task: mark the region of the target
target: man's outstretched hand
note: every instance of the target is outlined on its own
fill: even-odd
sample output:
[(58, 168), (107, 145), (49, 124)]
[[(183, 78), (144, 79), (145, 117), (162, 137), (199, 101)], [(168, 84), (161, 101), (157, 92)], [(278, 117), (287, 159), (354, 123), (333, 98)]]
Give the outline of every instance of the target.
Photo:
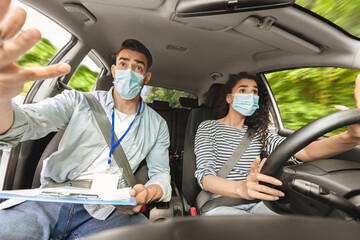
[(41, 80), (58, 76), (68, 73), (71, 69), (68, 64), (57, 64), (50, 66), (43, 67), (23, 68), (16, 65), (16, 60), (38, 42), (41, 38), (41, 33), (36, 29), (32, 28), (28, 29), (16, 36), (17, 34), (22, 28), (25, 22), (26, 14), (25, 10), (20, 7), (9, 7), (11, 0), (0, 0), (0, 103), (9, 102), (11, 98), (15, 97), (22, 91), (24, 84), (28, 81)]
[(69, 64), (58, 64), (42, 67), (19, 67), (16, 63), (17, 59), (37, 43), (41, 38), (41, 34), (37, 29), (31, 28), (24, 31), (17, 35), (21, 30), (25, 22), (26, 16), (25, 10), (20, 7), (9, 7), (12, 0), (0, 0), (0, 134), (4, 133), (13, 125), (14, 117), (11, 99), (21, 93), (26, 82), (30, 81), (41, 80), (49, 78), (53, 78), (70, 72), (71, 68)]

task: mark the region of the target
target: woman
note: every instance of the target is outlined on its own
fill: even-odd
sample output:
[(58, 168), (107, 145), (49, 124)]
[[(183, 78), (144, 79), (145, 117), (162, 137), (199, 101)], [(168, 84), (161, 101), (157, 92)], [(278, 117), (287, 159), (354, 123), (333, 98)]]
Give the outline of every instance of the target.
[[(203, 190), (213, 193), (210, 200), (220, 195), (235, 198), (240, 198), (250, 200), (260, 200), (275, 201), (284, 196), (284, 192), (259, 184), (260, 181), (279, 186), (283, 183), (277, 179), (260, 173), (260, 169), (265, 161), (264, 157), (271, 153), (285, 138), (272, 133), (268, 129), (270, 118), (269, 108), (270, 102), (264, 85), (256, 76), (250, 75), (244, 72), (235, 75), (231, 75), (229, 80), (224, 87), (224, 94), (217, 107), (217, 120), (211, 120), (205, 121), (200, 124), (195, 137), (195, 151), (197, 166), (195, 176)], [(296, 163), (310, 161), (330, 157), (356, 146), (360, 141), (360, 124), (348, 126), (347, 131), (329, 138), (314, 142), (295, 154), (289, 161)], [(219, 206), (201, 214), (204, 215), (221, 215), (258, 214), (275, 214), (261, 202), (231, 206)], [(255, 134), (248, 148), (225, 179), (215, 175), (231, 156), (244, 136), (248, 128)], [(360, 74), (356, 81), (355, 98), (358, 108), (360, 104)], [(337, 106), (337, 110), (346, 110), (345, 106)]]

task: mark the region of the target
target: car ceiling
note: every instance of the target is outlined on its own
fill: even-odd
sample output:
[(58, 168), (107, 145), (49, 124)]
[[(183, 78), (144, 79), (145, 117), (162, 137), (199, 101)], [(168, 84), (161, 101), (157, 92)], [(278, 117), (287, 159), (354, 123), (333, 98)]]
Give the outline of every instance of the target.
[[(300, 7), (296, 6), (266, 10), (217, 15), (182, 18), (176, 16), (176, 10), (177, 0), (89, 0), (73, 1), (69, 4), (76, 4), (81, 5), (91, 13), (97, 20), (93, 23), (85, 22), (86, 16), (75, 11), (64, 9), (69, 0), (21, 0), (26, 4), (33, 7), (51, 18), (77, 37), (98, 55), (108, 67), (114, 62), (114, 56), (123, 41), (129, 38), (135, 38), (144, 43), (150, 50), (155, 60), (151, 69), (152, 75), (151, 85), (172, 88), (186, 91), (201, 95), (215, 82), (225, 82), (229, 74), (244, 71), (256, 73), (274, 70), (311, 66), (332, 66), (359, 69), (360, 64), (359, 41), (319, 18), (309, 14)], [(273, 22), (269, 21), (270, 26), (264, 30), (258, 28), (260, 22), (270, 15)], [(209, 76), (215, 72), (222, 74), (215, 80)], [(266, 21), (262, 26), (266, 26)], [(271, 31), (276, 29), (281, 31)]]

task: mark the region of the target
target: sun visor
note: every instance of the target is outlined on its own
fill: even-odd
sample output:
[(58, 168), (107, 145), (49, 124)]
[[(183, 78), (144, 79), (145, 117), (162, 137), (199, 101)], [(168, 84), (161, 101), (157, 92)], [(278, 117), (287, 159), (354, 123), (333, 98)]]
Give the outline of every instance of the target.
[(261, 19), (257, 17), (252, 16), (247, 18), (242, 22), (238, 25), (234, 27), (234, 30), (257, 40), (271, 46), (275, 48), (306, 55), (307, 54), (311, 54), (311, 55), (320, 53), (322, 49), (314, 43), (313, 43), (308, 40), (299, 37), (301, 34), (288, 31), (281, 27), (276, 24), (277, 19), (273, 17), (269, 16)]
[(199, 16), (220, 14), (224, 14), (238, 12), (242, 12), (262, 10), (269, 9), (285, 7), (291, 6), (295, 0), (179, 0), (176, 7), (176, 16), (181, 17), (190, 17)]

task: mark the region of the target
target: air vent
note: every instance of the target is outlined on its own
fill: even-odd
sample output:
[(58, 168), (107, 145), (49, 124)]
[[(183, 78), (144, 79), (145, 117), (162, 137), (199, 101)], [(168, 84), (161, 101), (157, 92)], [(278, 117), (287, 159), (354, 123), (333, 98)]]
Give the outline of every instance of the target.
[(189, 49), (188, 48), (176, 45), (171, 44), (167, 44), (166, 47), (167, 50), (175, 51), (180, 52), (185, 52)]

